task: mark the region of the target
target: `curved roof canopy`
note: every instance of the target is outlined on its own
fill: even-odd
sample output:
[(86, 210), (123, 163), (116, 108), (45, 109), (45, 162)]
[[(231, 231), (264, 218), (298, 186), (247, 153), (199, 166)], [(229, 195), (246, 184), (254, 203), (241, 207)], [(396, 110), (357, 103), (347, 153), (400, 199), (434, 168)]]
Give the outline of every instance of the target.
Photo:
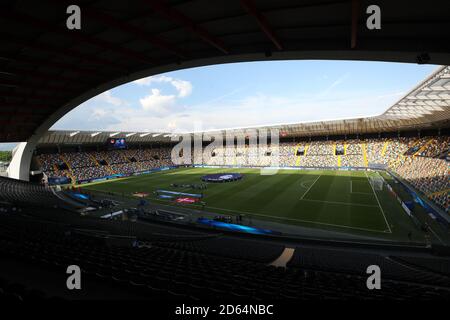
[[(448, 14), (448, 0), (437, 0), (427, 3), (415, 0), (379, 0), (375, 3), (381, 8), (381, 30), (366, 29), (367, 7), (373, 3), (363, 0), (200, 0), (181, 1), (145, 0), (124, 1), (114, 0), (80, 0), (76, 3), (81, 7), (81, 30), (68, 30), (66, 26), (66, 7), (74, 3), (64, 0), (18, 0), (0, 2), (0, 142), (25, 141), (43, 134), (61, 117), (79, 104), (108, 89), (142, 77), (177, 69), (228, 62), (280, 59), (342, 59), (394, 61), (418, 63), (450, 64), (450, 20)], [(384, 115), (383, 119), (391, 119), (415, 112), (421, 104), (424, 96), (401, 101)], [(326, 128), (329, 124), (310, 124), (307, 130), (313, 130), (317, 126)], [(360, 125), (351, 120), (345, 124), (356, 129)], [(429, 110), (421, 108), (421, 114), (429, 114)], [(378, 118), (369, 125), (382, 119)]]

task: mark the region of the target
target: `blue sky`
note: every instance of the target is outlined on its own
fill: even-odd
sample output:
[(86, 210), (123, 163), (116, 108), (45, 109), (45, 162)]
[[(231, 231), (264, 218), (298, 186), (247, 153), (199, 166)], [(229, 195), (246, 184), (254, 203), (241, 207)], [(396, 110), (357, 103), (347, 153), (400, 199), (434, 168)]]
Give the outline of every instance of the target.
[(80, 130), (147, 131), (181, 132), (241, 127), (357, 117), (380, 114), (435, 70), (438, 66), (379, 62), (335, 61), (303, 61), (285, 61), (238, 63), (187, 69), (146, 78), (114, 88), (84, 103), (69, 113), (54, 125), (51, 129)]
[(331, 61), (277, 61), (227, 64), (188, 69), (147, 78), (114, 88), (86, 102), (68, 114), (55, 125), (53, 129), (184, 132), (199, 129), (205, 130), (252, 126), (366, 116), (380, 114), (437, 68), (432, 65), (423, 65), (377, 62)]

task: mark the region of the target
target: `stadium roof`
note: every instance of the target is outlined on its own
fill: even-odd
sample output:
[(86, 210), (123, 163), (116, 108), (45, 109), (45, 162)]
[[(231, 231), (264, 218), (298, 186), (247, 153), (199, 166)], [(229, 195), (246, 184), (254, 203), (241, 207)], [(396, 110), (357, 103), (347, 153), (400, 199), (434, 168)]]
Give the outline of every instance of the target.
[[(371, 117), (340, 120), (320, 121), (305, 123), (290, 124), (256, 127), (251, 129), (278, 129), (283, 137), (292, 137), (330, 135), (343, 135), (402, 131), (406, 130), (448, 128), (450, 124), (450, 67), (442, 67), (423, 81), (381, 115)], [(100, 131), (49, 131), (39, 140), (39, 144), (71, 144), (104, 143), (109, 137), (125, 137), (130, 143), (161, 142), (169, 142), (173, 138), (181, 135), (168, 132), (126, 132), (114, 131), (110, 132)], [(208, 131), (209, 134), (222, 134), (245, 130), (250, 128), (239, 128), (226, 130)]]
[[(64, 0), (19, 0), (0, 2), (0, 142), (30, 141), (37, 139), (65, 114), (85, 101), (110, 88), (147, 76), (184, 68), (229, 62), (286, 59), (332, 59), (393, 61), (450, 65), (450, 22), (448, 18), (448, 0), (437, 0), (427, 3), (416, 0), (379, 0), (375, 3), (381, 7), (382, 30), (367, 30), (366, 25), (366, 9), (371, 2), (363, 0), (239, 0), (199, 0), (181, 1), (137, 0), (133, 1), (111, 0), (78, 0), (82, 15), (81, 30), (67, 30), (66, 25), (66, 7), (74, 3)], [(410, 114), (409, 109), (400, 109), (400, 104), (390, 113), (373, 120), (354, 120), (289, 126), (286, 130), (322, 132), (369, 130), (394, 123), (396, 115)]]

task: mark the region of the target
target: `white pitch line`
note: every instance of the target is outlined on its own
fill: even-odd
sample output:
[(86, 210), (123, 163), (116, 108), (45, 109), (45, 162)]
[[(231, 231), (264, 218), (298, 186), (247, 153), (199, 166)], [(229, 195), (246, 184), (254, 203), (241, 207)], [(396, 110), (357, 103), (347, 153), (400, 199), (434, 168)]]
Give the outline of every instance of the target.
[(305, 181), (301, 183), (300, 184), (302, 188), (308, 189), (309, 187), (310, 186), (305, 186), (306, 183), (310, 183), (314, 181), (315, 180), (308, 180), (306, 181)]
[(381, 205), (377, 195), (372, 185), (369, 180), (369, 178), (367, 174), (367, 172), (365, 172), (366, 177), (368, 182), (371, 187), (377, 201), (379, 207), (383, 215), (384, 219), (389, 231), (389, 233), (392, 233), (392, 231), (390, 227), (386, 217), (383, 209)]
[(320, 200), (310, 199), (301, 199), (302, 201), (306, 201), (323, 203), (338, 204), (343, 205), (356, 206), (369, 207), (373, 207), (377, 208), (379, 206), (377, 205), (360, 204), (356, 203), (341, 202), (333, 201)]
[(360, 230), (374, 232), (383, 233), (387, 233), (389, 232), (377, 230), (365, 228), (355, 227), (344, 225), (340, 225), (328, 223), (300, 219), (288, 218), (256, 213), (247, 212), (238, 210), (234, 210), (216, 207), (208, 206), (204, 206), (207, 208), (238, 213), (248, 214), (248, 215), (265, 217), (282, 220), (296, 221), (301, 222), (314, 224), (330, 226), (343, 228)]
[(445, 244), (445, 243), (437, 234), (431, 227), (432, 226), (429, 226), (429, 230), (431, 230), (431, 231), (436, 238), (443, 244)]
[(305, 196), (316, 182), (318, 181), (321, 176), (320, 174), (319, 176), (311, 185), (301, 197), (300, 200), (304, 200), (303, 199)]

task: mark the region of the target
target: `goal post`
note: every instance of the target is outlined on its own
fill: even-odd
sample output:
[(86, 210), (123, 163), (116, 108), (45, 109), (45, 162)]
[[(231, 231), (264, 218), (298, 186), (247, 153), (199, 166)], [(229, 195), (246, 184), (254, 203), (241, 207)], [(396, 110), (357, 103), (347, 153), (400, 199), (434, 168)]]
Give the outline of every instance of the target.
[(375, 191), (379, 191), (383, 190), (384, 180), (381, 176), (377, 176), (373, 177), (369, 177), (369, 182)]

